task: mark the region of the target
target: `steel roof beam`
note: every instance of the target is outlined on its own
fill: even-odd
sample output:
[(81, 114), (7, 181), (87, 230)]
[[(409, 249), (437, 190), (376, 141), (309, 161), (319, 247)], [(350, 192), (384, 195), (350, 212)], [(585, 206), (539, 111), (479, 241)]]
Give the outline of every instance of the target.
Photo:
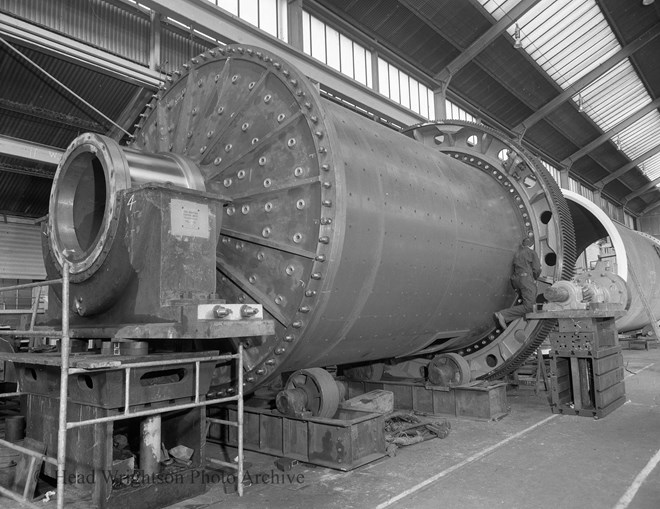
[(157, 72), (130, 61), (62, 35), (9, 16), (0, 12), (0, 35), (16, 43), (27, 46), (76, 64), (91, 69), (127, 82), (155, 90), (161, 82), (161, 75)]
[(652, 203), (640, 212), (640, 215), (643, 215), (660, 206), (660, 200), (655, 201), (657, 202)]
[[(434, 76), (435, 80), (446, 83), (450, 81), (451, 77), (471, 61), (489, 45), (502, 34), (506, 32), (507, 28), (537, 4), (541, 0), (521, 0), (503, 17), (498, 21), (444, 68)], [(412, 10), (414, 8), (405, 0), (400, 0), (400, 3)]]
[(624, 202), (627, 202), (652, 190), (657, 190), (657, 185), (660, 184), (660, 176), (641, 188), (629, 194), (624, 197)]
[(620, 62), (630, 56), (660, 35), (660, 24), (656, 24), (650, 29), (633, 42), (627, 45), (574, 83), (556, 97), (543, 106), (516, 126), (513, 130), (520, 135), (524, 135), (525, 131), (534, 125), (577, 93)]
[(55, 175), (55, 170), (50, 170), (34, 167), (21, 165), (11, 164), (0, 162), (0, 172), (14, 173), (34, 177), (42, 178), (53, 179)]
[(206, 0), (139, 0), (141, 4), (163, 15), (192, 26), (197, 30), (217, 39), (234, 41), (241, 44), (258, 46), (281, 57), (299, 69), (302, 73), (332, 92), (344, 97), (350, 98), (351, 102), (371, 110), (383, 117), (404, 125), (410, 125), (428, 120), (409, 109), (385, 98), (375, 91), (338, 72), (299, 50), (232, 15)]
[(39, 144), (6, 136), (0, 135), (0, 155), (7, 156), (24, 160), (52, 165), (58, 165), (64, 151), (58, 148)]
[(0, 109), (34, 117), (38, 119), (57, 123), (69, 129), (78, 129), (88, 131), (102, 132), (106, 130), (102, 125), (94, 121), (83, 119), (67, 114), (28, 104), (8, 100), (0, 97)]
[(595, 183), (593, 184), (597, 187), (602, 188), (632, 169), (651, 157), (659, 153), (660, 153), (660, 145), (659, 145), (649, 150), (634, 160), (630, 162), (613, 172), (611, 174)]
[(569, 167), (576, 161), (616, 135), (642, 118), (652, 111), (660, 107), (660, 97), (659, 97), (634, 113), (608, 131), (591, 142), (561, 161), (561, 165)]

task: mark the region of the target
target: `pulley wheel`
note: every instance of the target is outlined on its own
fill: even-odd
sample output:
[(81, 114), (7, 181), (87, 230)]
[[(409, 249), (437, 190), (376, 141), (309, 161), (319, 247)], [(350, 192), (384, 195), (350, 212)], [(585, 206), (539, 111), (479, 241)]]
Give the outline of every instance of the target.
[(467, 384), (471, 378), (470, 368), (468, 363), (461, 355), (454, 353), (447, 353), (436, 356), (430, 363), (428, 367), (428, 379), (433, 385), (446, 386), (454, 386)]
[[(304, 410), (310, 412), (312, 416), (330, 418), (336, 413), (339, 403), (340, 396), (336, 381), (324, 368), (309, 368), (296, 371), (289, 378), (286, 383), (285, 390), (280, 393), (292, 393), (301, 395), (304, 394)], [(278, 409), (280, 409), (280, 402), (282, 399), (278, 394)]]

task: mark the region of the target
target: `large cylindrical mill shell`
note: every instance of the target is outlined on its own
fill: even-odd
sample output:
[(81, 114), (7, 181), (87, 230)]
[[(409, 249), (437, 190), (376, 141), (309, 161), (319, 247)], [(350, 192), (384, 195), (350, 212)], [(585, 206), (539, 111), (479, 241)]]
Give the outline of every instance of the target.
[(228, 302), (258, 302), (276, 322), (276, 337), (252, 341), (245, 348), (246, 388), (249, 392), (280, 373), (315, 366), (356, 363), (432, 351), (453, 351), (468, 359), (473, 376), (498, 376), (522, 362), (550, 330), (544, 323), (517, 321), (502, 331), (494, 322), (491, 313), (516, 302), (509, 280), (513, 255), (523, 238), (532, 238), (542, 263), (541, 286), (572, 275), (574, 249), (572, 227), (565, 202), (552, 178), (517, 144), (484, 126), (459, 122), (424, 124), (410, 128), (405, 135), (370, 118), (321, 98), (316, 88), (287, 63), (256, 48), (232, 46), (209, 51), (191, 60), (153, 100), (130, 149), (129, 169), (137, 151), (146, 154), (168, 154), (199, 172), (207, 192), (220, 194), (232, 200), (222, 211), (222, 228), (217, 250), (218, 295)]
[(315, 312), (309, 319), (306, 337), (286, 360), (283, 369), (369, 360), (397, 356), (419, 350), (435, 339), (462, 336), (472, 329), (490, 325), (492, 312), (509, 304), (512, 299), (509, 277), (513, 252), (525, 234), (524, 224), (505, 188), (482, 172), (463, 163), (440, 155), (435, 151), (339, 106), (330, 103), (323, 105), (332, 143), (334, 179), (337, 187), (334, 209), (323, 213), (333, 218), (331, 256), (317, 268), (323, 279), (315, 299), (308, 299)]

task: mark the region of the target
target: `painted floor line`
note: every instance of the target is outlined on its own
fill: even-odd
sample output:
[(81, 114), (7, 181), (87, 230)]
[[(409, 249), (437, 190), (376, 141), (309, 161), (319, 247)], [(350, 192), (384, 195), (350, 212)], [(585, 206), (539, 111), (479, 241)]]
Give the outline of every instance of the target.
[(635, 372), (629, 373), (623, 377), (626, 379), (632, 376), (636, 375), (645, 370), (655, 365), (655, 363), (652, 363), (648, 365), (643, 367), (637, 371)]
[(553, 419), (559, 416), (559, 414), (554, 414), (523, 430), (491, 446), (440, 472), (376, 506), (376, 509), (383, 509), (390, 506), (396, 502), (418, 491), (426, 486), (451, 473), (469, 464), (482, 458), (491, 452), (533, 430), (543, 425)]
[(633, 482), (615, 506), (614, 509), (626, 509), (632, 501), (642, 484), (651, 473), (660, 461), (660, 448), (633, 481)]

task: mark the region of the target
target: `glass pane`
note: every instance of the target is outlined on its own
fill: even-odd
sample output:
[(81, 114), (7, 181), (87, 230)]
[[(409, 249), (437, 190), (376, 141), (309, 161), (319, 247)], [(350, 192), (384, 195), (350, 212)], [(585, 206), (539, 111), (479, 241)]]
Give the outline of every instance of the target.
[(435, 99), (433, 91), (427, 88), (428, 102), (429, 113), (427, 118), (431, 119), (435, 119), (436, 115), (435, 114)]
[(311, 31), (310, 27), (311, 23), (311, 17), (308, 13), (303, 11), (302, 19), (303, 31), (303, 49), (304, 53), (311, 55)]
[(218, 0), (217, 5), (221, 8), (229, 12), (234, 15), (238, 16), (238, 0)]
[(239, 14), (240, 18), (255, 26), (259, 26), (259, 12), (258, 8), (259, 0), (239, 0)]
[(389, 97), (389, 70), (388, 65), (386, 61), (379, 57), (378, 60), (378, 70), (379, 84), (379, 88), (378, 92), (388, 97)]
[(410, 107), (410, 99), (409, 82), (409, 78), (407, 74), (400, 72), (400, 84), (399, 82), (400, 90), (400, 101), (402, 105), (408, 108)]
[(327, 64), (331, 67), (337, 70), (341, 70), (340, 59), (339, 33), (335, 30), (330, 27), (326, 26), (326, 42), (327, 60)]
[(427, 87), (420, 84), (419, 86), (420, 106), (420, 114), (429, 119), (433, 118), (429, 115), (428, 104), (428, 100)]
[(288, 41), (288, 0), (277, 0), (278, 31), (277, 36), (280, 39), (284, 41)]
[(419, 83), (411, 77), (410, 82), (411, 105), (410, 106), (413, 111), (420, 113), (419, 89)]
[(355, 74), (354, 78), (361, 83), (366, 85), (366, 58), (365, 49), (359, 45), (354, 43), (354, 64)]
[(341, 67), (341, 72), (352, 78), (354, 77), (353, 44), (352, 40), (343, 35), (340, 34)]
[(312, 44), (311, 51), (311, 55), (315, 58), (323, 62), (326, 62), (326, 53), (325, 30), (325, 24), (313, 16), (311, 18), (311, 38)]
[(260, 28), (273, 36), (277, 37), (277, 0), (259, 0), (259, 18)]
[(365, 53), (366, 65), (366, 84), (368, 88), (373, 88), (373, 68), (372, 53), (366, 49)]
[(396, 102), (400, 102), (399, 76), (399, 70), (393, 65), (389, 64), (390, 90), (390, 98)]

